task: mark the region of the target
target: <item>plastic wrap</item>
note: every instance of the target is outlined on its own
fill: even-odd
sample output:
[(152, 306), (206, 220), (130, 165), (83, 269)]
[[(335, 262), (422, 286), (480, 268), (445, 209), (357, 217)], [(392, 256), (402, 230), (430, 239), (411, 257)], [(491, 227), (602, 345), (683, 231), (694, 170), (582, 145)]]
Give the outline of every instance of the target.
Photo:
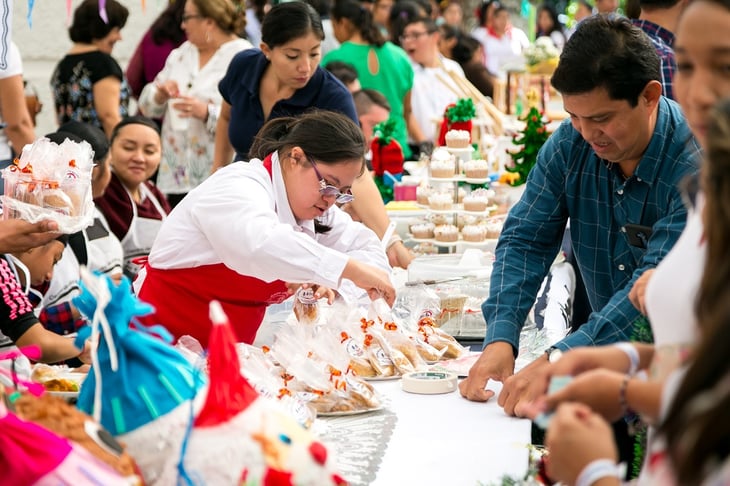
[(93, 221), (93, 207), (91, 184), (91, 175), (93, 167), (93, 150), (87, 142), (76, 143), (67, 139), (60, 146), (46, 138), (42, 138), (23, 148), (20, 158), (14, 164), (2, 171), (4, 181), (3, 214), (4, 219), (21, 219), (32, 222), (50, 219), (58, 223), (60, 232), (69, 234), (82, 230)]

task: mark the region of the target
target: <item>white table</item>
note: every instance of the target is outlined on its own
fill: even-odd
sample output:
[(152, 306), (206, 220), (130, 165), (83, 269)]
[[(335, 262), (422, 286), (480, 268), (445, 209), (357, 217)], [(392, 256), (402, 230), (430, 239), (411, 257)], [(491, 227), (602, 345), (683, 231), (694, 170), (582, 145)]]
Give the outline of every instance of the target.
[[(381, 414), (390, 414), (388, 424), (395, 422), (391, 436), (383, 438), (383, 451), (367, 466), (374, 469), (372, 482), (353, 482), (378, 486), (415, 485), (453, 486), (489, 484), (496, 481), (506, 474), (512, 477), (523, 477), (527, 470), (531, 428), (529, 420), (508, 417), (494, 399), (486, 403), (469, 402), (456, 391), (440, 395), (418, 395), (401, 391), (401, 380), (372, 383), (385, 400), (386, 410), (363, 416), (361, 420), (348, 422), (354, 431), (363, 429), (370, 423), (374, 427), (382, 427), (385, 419)], [(342, 452), (360, 442), (356, 431), (337, 448)], [(490, 382), (489, 388), (498, 391), (502, 384)], [(363, 441), (362, 458), (368, 454), (366, 441)], [(333, 427), (338, 419), (333, 419)]]

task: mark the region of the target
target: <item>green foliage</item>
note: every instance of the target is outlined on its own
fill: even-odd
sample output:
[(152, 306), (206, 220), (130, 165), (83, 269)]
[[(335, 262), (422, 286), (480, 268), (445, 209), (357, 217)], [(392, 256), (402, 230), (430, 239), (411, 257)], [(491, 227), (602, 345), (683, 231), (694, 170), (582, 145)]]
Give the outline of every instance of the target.
[(517, 152), (512, 152), (508, 151), (512, 159), (514, 165), (504, 168), (509, 172), (520, 174), (520, 179), (515, 180), (512, 184), (514, 186), (520, 185), (525, 183), (528, 175), (536, 163), (538, 152), (549, 136), (545, 127), (545, 124), (541, 114), (536, 107), (532, 107), (524, 118), (520, 119), (526, 122), (526, 126), (523, 131), (513, 137), (513, 144), (523, 147)]
[(460, 98), (453, 106), (449, 106), (446, 110), (446, 118), (451, 123), (468, 121), (472, 119), (476, 116), (476, 110), (473, 101), (469, 98)]
[(373, 127), (373, 133), (374, 137), (378, 140), (379, 145), (385, 146), (389, 144), (395, 135), (396, 123), (394, 119), (390, 118), (389, 119), (378, 124)]

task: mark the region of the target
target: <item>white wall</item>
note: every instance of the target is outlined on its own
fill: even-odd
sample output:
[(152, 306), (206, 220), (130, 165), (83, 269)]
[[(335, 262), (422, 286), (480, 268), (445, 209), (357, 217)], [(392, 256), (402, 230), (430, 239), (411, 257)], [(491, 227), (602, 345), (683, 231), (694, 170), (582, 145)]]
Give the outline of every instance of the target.
[[(19, 47), (24, 62), (24, 76), (34, 84), (44, 105), (43, 109), (37, 119), (36, 135), (43, 135), (56, 129), (56, 123), (53, 114), (53, 103), (49, 86), (50, 78), (56, 64), (72, 46), (68, 34), (68, 27), (72, 17), (67, 17), (65, 0), (35, 0), (32, 16), (32, 28), (27, 24), (28, 0), (15, 0), (13, 5), (12, 36), (13, 40)], [(117, 43), (112, 53), (124, 70), (137, 44), (149, 26), (167, 4), (167, 0), (146, 0), (146, 8), (142, 10), (142, 0), (118, 0), (128, 8), (130, 13), (125, 27), (122, 31), (122, 41)], [(82, 0), (72, 0), (72, 11), (80, 4)]]

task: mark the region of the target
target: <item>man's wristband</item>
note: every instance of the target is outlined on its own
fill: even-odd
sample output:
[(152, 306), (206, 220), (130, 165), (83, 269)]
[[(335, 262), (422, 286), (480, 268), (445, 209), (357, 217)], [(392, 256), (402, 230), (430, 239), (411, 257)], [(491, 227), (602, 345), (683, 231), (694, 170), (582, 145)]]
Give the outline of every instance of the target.
[(627, 373), (632, 376), (636, 374), (638, 370), (640, 362), (640, 359), (638, 351), (635, 346), (628, 342), (620, 342), (613, 345), (621, 350), (626, 354), (629, 359), (630, 363), (629, 369)]
[(600, 479), (607, 477), (615, 477), (620, 481), (624, 478), (626, 466), (622, 463), (617, 465), (611, 459), (598, 459), (591, 462), (585, 466), (576, 479), (575, 486), (590, 486)]

